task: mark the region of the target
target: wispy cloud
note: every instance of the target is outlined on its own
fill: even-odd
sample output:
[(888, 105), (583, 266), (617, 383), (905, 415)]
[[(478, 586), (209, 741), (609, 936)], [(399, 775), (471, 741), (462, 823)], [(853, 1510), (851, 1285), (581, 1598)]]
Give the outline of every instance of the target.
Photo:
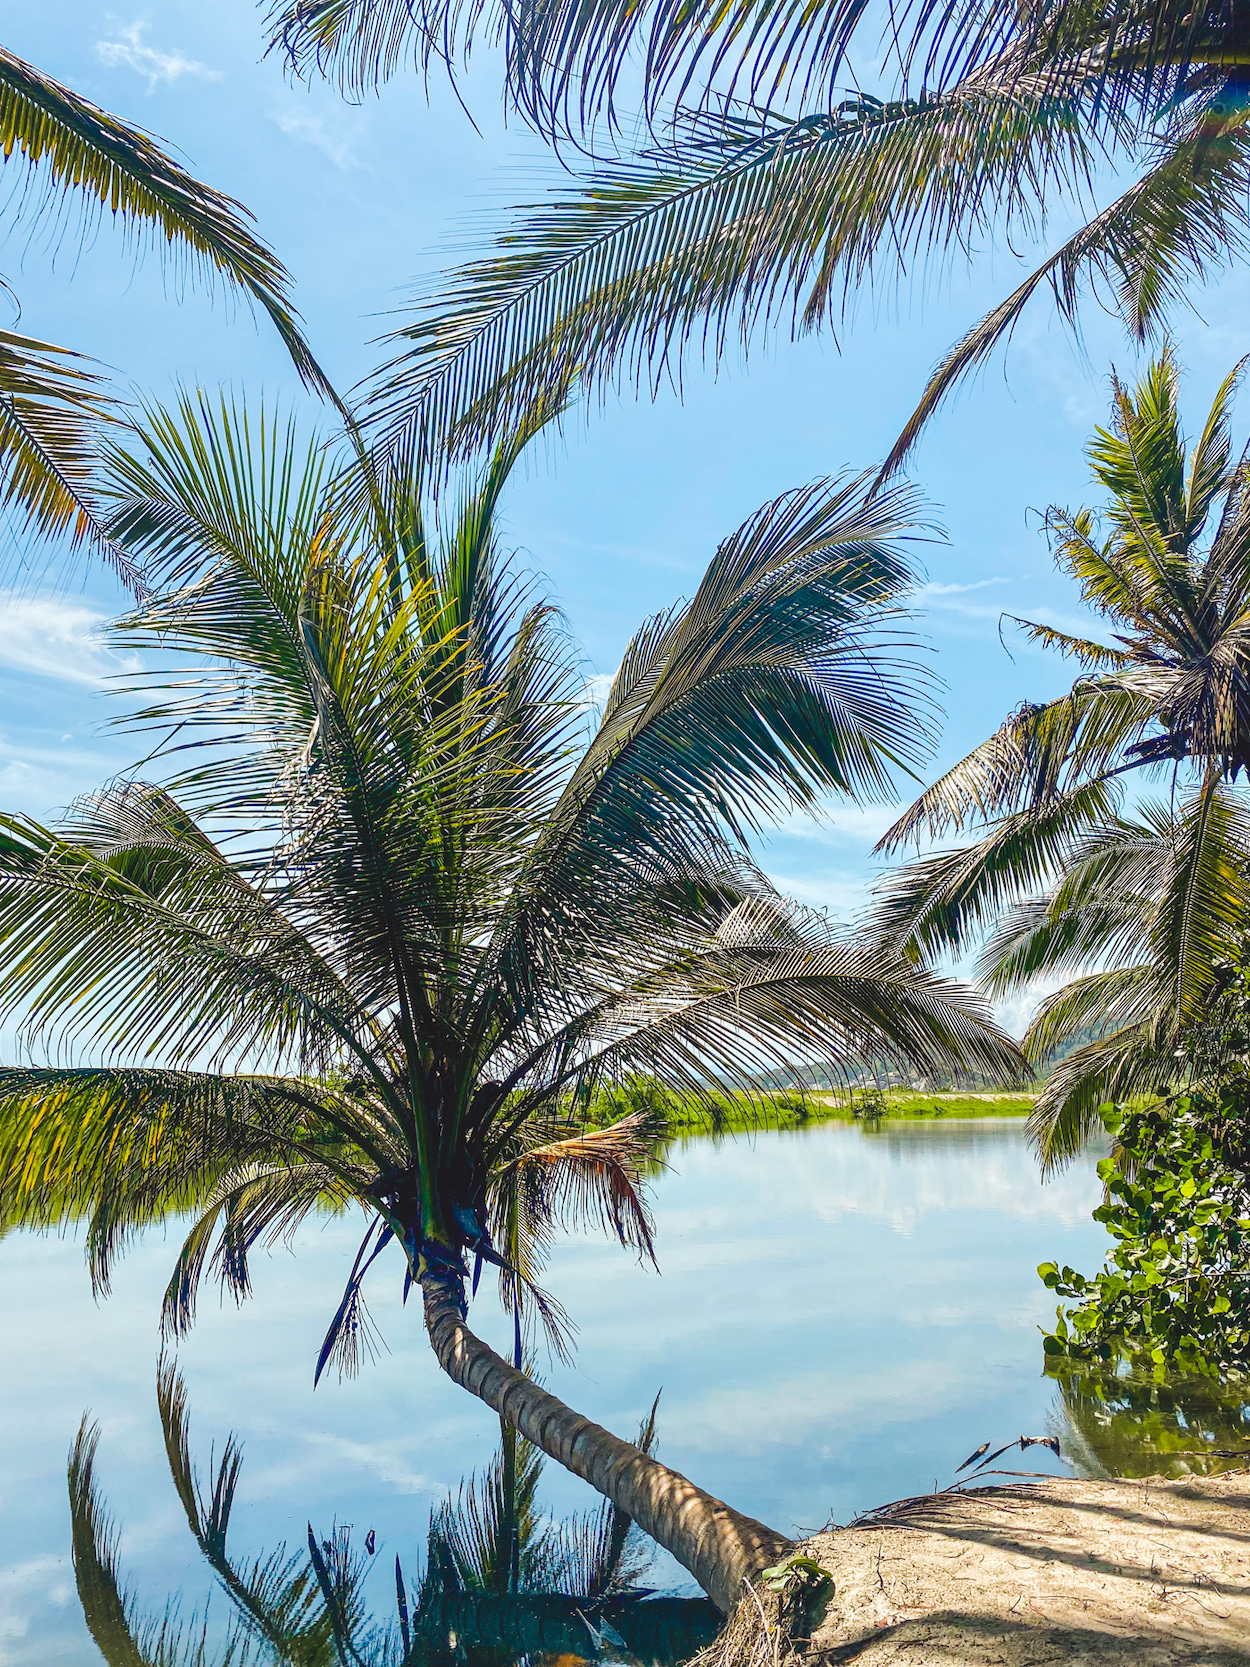
[(988, 587), (1010, 582), (1005, 576), (997, 576), (965, 584), (928, 582), (917, 591), (917, 598), (921, 601), (982, 590)]
[(902, 812), (902, 805), (874, 805), (832, 804), (813, 814), (797, 809), (771, 823), (768, 830), (771, 834), (829, 843), (853, 842), (868, 847), (873, 846), (894, 823)]
[(0, 667), (83, 686), (99, 687), (119, 671), (137, 668), (137, 660), (115, 654), (102, 643), (100, 635), (107, 618), (83, 605), (52, 598), (0, 597)]
[(995, 1019), (1011, 1035), (1018, 1038), (1023, 1036), (1041, 1004), (1047, 997), (1063, 987), (1067, 980), (1055, 977), (1033, 981), (1024, 989), (993, 1002)]
[(826, 868), (815, 873), (787, 872), (770, 863), (765, 863), (769, 877), (782, 893), (812, 908), (826, 912), (836, 919), (845, 919), (861, 910), (868, 901), (872, 877), (870, 873), (856, 873)]
[(161, 84), (171, 84), (185, 76), (212, 81), (221, 79), (221, 73), (188, 56), (178, 48), (166, 51), (146, 44), (144, 38), (148, 28), (146, 23), (137, 21), (117, 28), (116, 38), (96, 42), (96, 53), (107, 68), (126, 67), (147, 79), (149, 93)]
[(596, 674), (586, 679), (584, 690), (584, 698), (587, 705), (601, 712), (616, 676), (615, 672)]
[(332, 114), (317, 110), (308, 101), (307, 95), (291, 89), (270, 112), (270, 118), (284, 134), (312, 146), (324, 153), (336, 167), (345, 171), (357, 165), (356, 144), (362, 129), (360, 114), (336, 106)]
[(73, 744), (73, 737), (66, 737), (61, 745), (32, 743), (25, 739), (15, 742), (0, 732), (0, 803), (7, 812), (27, 814), (44, 821), (58, 814), (76, 798), (116, 772), (122, 760), (109, 752)]

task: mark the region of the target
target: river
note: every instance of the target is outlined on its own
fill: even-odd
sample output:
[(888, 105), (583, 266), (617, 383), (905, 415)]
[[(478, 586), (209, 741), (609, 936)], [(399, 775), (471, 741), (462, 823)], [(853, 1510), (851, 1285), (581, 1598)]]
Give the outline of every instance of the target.
[[(560, 1240), (545, 1281), (579, 1325), (572, 1367), (536, 1355), (536, 1371), (576, 1408), (630, 1438), (659, 1390), (659, 1456), (737, 1506), (791, 1535), (948, 1480), (977, 1446), (1059, 1429), (1056, 1386), (1042, 1375), (1039, 1328), (1053, 1318), (1054, 1300), (1034, 1271), (1047, 1258), (1092, 1271), (1102, 1261), (1104, 1233), (1089, 1217), (1100, 1193), (1090, 1159), (1042, 1185), (1019, 1119), (824, 1125), (674, 1146), (653, 1188), (660, 1273), (598, 1238)], [(241, 1308), (207, 1294), (195, 1329), (177, 1350), (190, 1413), (192, 1450), (204, 1475), (232, 1431), (244, 1448), (231, 1537), (237, 1553), (253, 1556), (349, 1525), (357, 1548), (374, 1532), (366, 1593), (381, 1615), (394, 1611), (394, 1556), (415, 1571), (431, 1509), (489, 1463), (500, 1436), (494, 1416), (440, 1376), (420, 1330), (418, 1304), (402, 1309), (399, 1258), (381, 1258), (367, 1288), (383, 1351), (353, 1380), (312, 1385), (313, 1362), (360, 1236), (357, 1218), (320, 1220), (253, 1262), (254, 1297)], [(121, 1575), (151, 1614), (175, 1596), (185, 1614), (202, 1606), (213, 1587), (170, 1481), (155, 1398), (159, 1302), (178, 1240), (153, 1231), (126, 1254), (107, 1299), (93, 1303), (79, 1241), (15, 1234), (0, 1243), (0, 1660), (8, 1667), (79, 1667), (100, 1662), (75, 1597), (65, 1459), (86, 1411), (101, 1428), (96, 1481), (118, 1528)], [(585, 1486), (548, 1465), (539, 1504), (556, 1519), (595, 1505)], [(481, 1333), (507, 1349), (511, 1326), (485, 1283), (472, 1317)], [(668, 1591), (692, 1591), (680, 1568), (657, 1557), (647, 1581)], [(1036, 1448), (1019, 1464), (1070, 1471)]]

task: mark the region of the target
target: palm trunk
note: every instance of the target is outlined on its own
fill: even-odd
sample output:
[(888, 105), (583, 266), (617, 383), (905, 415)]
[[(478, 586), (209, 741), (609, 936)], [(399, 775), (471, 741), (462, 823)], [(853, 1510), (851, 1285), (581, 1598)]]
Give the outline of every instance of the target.
[(461, 1316), (457, 1292), (445, 1272), (423, 1271), (422, 1283), (426, 1329), (439, 1364), (452, 1380), (482, 1400), (537, 1448), (584, 1480), (621, 1509), (686, 1568), (724, 1615), (734, 1611), (745, 1581), (789, 1554), (793, 1542), (698, 1488), (686, 1478), (577, 1413), (506, 1362), (468, 1329)]

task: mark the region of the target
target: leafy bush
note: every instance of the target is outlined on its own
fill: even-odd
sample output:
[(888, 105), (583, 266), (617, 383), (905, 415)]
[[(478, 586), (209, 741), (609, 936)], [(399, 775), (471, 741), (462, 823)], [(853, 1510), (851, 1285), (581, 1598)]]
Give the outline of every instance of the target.
[(1093, 1278), (1044, 1262), (1038, 1270), (1048, 1287), (1077, 1306), (1058, 1310), (1055, 1331), (1043, 1341), (1051, 1370), (1066, 1362), (1106, 1362), (1121, 1356), (1151, 1369), (1158, 1380), (1170, 1373), (1213, 1374), (1250, 1368), (1250, 1176), (1246, 1160), (1247, 1091), (1245, 1074), (1234, 1070), (1220, 1087), (1195, 1091), (1124, 1113), (1109, 1105), (1100, 1109), (1117, 1142), (1117, 1152), (1097, 1166), (1106, 1187), (1105, 1201), (1094, 1213), (1116, 1241), (1103, 1269)]

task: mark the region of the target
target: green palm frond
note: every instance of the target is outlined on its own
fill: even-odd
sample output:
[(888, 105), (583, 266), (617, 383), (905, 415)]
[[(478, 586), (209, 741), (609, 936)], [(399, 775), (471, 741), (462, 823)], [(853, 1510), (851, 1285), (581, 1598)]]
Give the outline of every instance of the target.
[(210, 1045), (219, 1058), (236, 1057), (260, 1043), (322, 1070), (363, 1046), (370, 1020), (343, 981), (276, 906), (234, 870), (210, 842), (186, 831), (190, 819), (166, 816), (164, 796), (129, 785), (99, 796), (92, 807), (101, 814), (117, 805), (124, 815), (139, 808), (164, 849), (135, 849), (133, 837), (101, 853), (72, 825), (66, 838), (25, 820), (0, 817), (0, 946), (22, 945), (20, 966), (12, 966), (3, 991), (4, 1011), (20, 1015), (30, 1037), (56, 1035), (65, 1025), (110, 1047), (135, 1048), (143, 1058), (162, 1053), (170, 1064), (187, 1063)]
[(519, 996), (539, 965), (555, 970), (592, 956), (601, 933), (610, 942), (626, 919), (638, 922), (638, 942), (653, 942), (662, 956), (681, 899), (701, 930), (707, 901), (729, 888), (734, 900), (759, 885), (733, 854), (748, 830), (823, 791), (884, 796), (894, 770), (914, 763), (927, 739), (925, 673), (909, 657), (896, 602), (910, 577), (902, 549), (914, 501), (905, 493), (865, 500), (862, 478), (818, 484), (776, 500), (722, 545), (689, 606), (648, 623), (627, 649), (595, 735), (571, 774), (501, 920), (494, 952), (503, 979)]
[(303, 338), (290, 298), (290, 278), (275, 255), (246, 225), (247, 211), (237, 202), (192, 178), (147, 134), (117, 119), (29, 64), (0, 47), (0, 141), (6, 161), (18, 153), (36, 179), (45, 180), (49, 199), (79, 198), (88, 219), (108, 213), (136, 240), (146, 236), (193, 268), (219, 280), (263, 309), (276, 327), (305, 385), (331, 397), (333, 392)]
[(198, 1213), (170, 1283), (166, 1320), (186, 1324), (219, 1218), (226, 1218), (214, 1262), (225, 1283), (246, 1294), (246, 1250), (258, 1237), (288, 1234), (310, 1210), (335, 1210), (358, 1193), (389, 1146), (379, 1118), (357, 1102), (338, 1101), (317, 1083), (262, 1077), (227, 1077), (185, 1071), (72, 1067), (5, 1067), (0, 1070), (0, 1219), (10, 1226), (51, 1227), (87, 1220), (87, 1260), (96, 1291), (107, 1291), (113, 1264), (124, 1246), (143, 1228), (190, 1209)]
[(1161, 326), (1169, 307), (1184, 299), (1189, 283), (1201, 281), (1246, 249), (1250, 222), (1250, 129), (1239, 128), (1209, 167), (1196, 166), (1207, 117), (1201, 110), (1150, 161), (1146, 171), (1116, 199), (1077, 230), (1005, 300), (992, 309), (944, 356), (929, 379), (921, 399), (889, 453), (878, 478), (885, 481), (903, 465), (937, 408), (1012, 332), (1035, 293), (1049, 284), (1061, 318), (1075, 329), (1081, 293), (1088, 282), (1105, 289), (1138, 341), (1144, 341)]
[(699, 954), (688, 951), (679, 961), (654, 966), (552, 1038), (548, 1046), (566, 1060), (565, 1077), (647, 1073), (711, 1101), (728, 1083), (749, 1092), (762, 1071), (782, 1069), (801, 1078), (814, 1065), (850, 1072), (861, 1059), (890, 1057), (928, 1074), (944, 1059), (996, 1078), (1012, 1078), (1022, 1069), (1016, 1046), (991, 1024), (985, 1005), (959, 985), (918, 968), (891, 948), (859, 933), (835, 932), (823, 917), (775, 898), (739, 904), (723, 921), (716, 940)]
[[(1109, 110), (1162, 102), (1177, 85), (1220, 85), (1220, 67), (1246, 62), (1244, 43), (1230, 19), (1167, 0), (1162, 4), (1092, 8), (1080, 0), (1052, 0), (1040, 6), (971, 3), (892, 8), (880, 19), (858, 0), (828, 0), (819, 6), (738, 0), (730, 7), (614, 0), (531, 0), (499, 8), (477, 0), (432, 0), (417, 10), (396, 0), (277, 0), (268, 14), (272, 50), (282, 50), (295, 73), (332, 76), (352, 99), (374, 91), (406, 63), (455, 65), (475, 41), (504, 51), (506, 97), (548, 135), (592, 132), (600, 118), (616, 121), (621, 81), (652, 121), (667, 108), (704, 107), (720, 94), (765, 106), (835, 99), (839, 90), (858, 84), (849, 59), (862, 31), (872, 31), (860, 49), (876, 62), (896, 63), (904, 87), (937, 91), (1012, 54), (1050, 57), (1057, 81), (1075, 62), (1098, 87)], [(844, 103), (853, 108), (878, 102), (854, 93)]]
[(1074, 1051), (1055, 1067), (1036, 1101), (1029, 1119), (1029, 1136), (1040, 1158), (1044, 1175), (1062, 1167), (1078, 1153), (1089, 1137), (1101, 1127), (1097, 1109), (1106, 1103), (1123, 1102), (1139, 1094), (1164, 1091), (1175, 1076), (1175, 1034), (1160, 1037), (1148, 1020), (1125, 1026)]
[(501, 1449), (483, 1476), (472, 1476), (431, 1516), (427, 1564), (442, 1575), (443, 1583), (466, 1593), (482, 1592), (507, 1595), (552, 1584), (559, 1560), (557, 1533), (544, 1523), (537, 1504), (537, 1489), (543, 1466), (542, 1454), (510, 1427), (501, 1424)]
[(172, 1361), (162, 1358), (157, 1374), (157, 1400), (170, 1472), (192, 1536), (229, 1599), (236, 1618), (223, 1667), (228, 1667), (237, 1641), (263, 1645), (275, 1663), (299, 1663), (301, 1667), (342, 1667), (334, 1646), (334, 1630), (308, 1557), (288, 1554), (284, 1545), (246, 1565), (238, 1565), (229, 1553), (227, 1542), (241, 1468), (242, 1450), (232, 1435), (226, 1441), (206, 1495), (201, 1486), (191, 1458), (189, 1422), (185, 1384)]
[(95, 472), (98, 465), (100, 425), (115, 419), (115, 407), (100, 378), (78, 354), (7, 331), (0, 331), (0, 506), (14, 511), (25, 527), (49, 538), (68, 536), (72, 548), (87, 542), (133, 592), (144, 589), (140, 570), (106, 533), (95, 497)]
[(1173, 859), (1156, 904), (1154, 935), (1159, 964), (1168, 969), (1173, 989), (1173, 1006), (1178, 1027), (1201, 1019), (1221, 967), (1237, 949), (1250, 914), (1250, 877), (1247, 870), (1247, 853), (1250, 849), (1250, 810), (1241, 798), (1225, 789), (1213, 770), (1197, 794), (1169, 816)]
[(1040, 805), (1000, 819), (976, 843), (919, 859), (885, 876), (876, 888), (872, 918), (874, 930), (906, 953), (929, 957), (962, 948), (991, 924), (998, 914), (1054, 883), (1083, 837), (1113, 814), (1118, 795), (1098, 779)]
[(1070, 694), (1043, 705), (1025, 703), (1009, 716), (994, 734), (930, 786), (879, 840), (875, 853), (895, 853), (908, 843), (940, 839), (971, 822), (995, 823), (1000, 818), (1027, 815), (1062, 817), (1068, 797), (1078, 812), (1092, 793), (1105, 806), (1113, 802), (1110, 792), (1097, 793), (1117, 760), (1157, 723), (1157, 703), (1111, 679), (1080, 681)]
[(967, 248), (991, 224), (1023, 229), (1031, 225), (1046, 181), (1062, 181), (1080, 193), (1089, 182), (1101, 148), (1084, 135), (1078, 109), (1022, 74), (1000, 84), (988, 78), (936, 99), (868, 110), (851, 120), (835, 110), (788, 123), (730, 125), (715, 142), (704, 140), (597, 172), (574, 194), (537, 206), (499, 237), (495, 256), (463, 266), (395, 337), (402, 350), (370, 388), (369, 413), (393, 436), (408, 426), (468, 448), (506, 433), (538, 393), (559, 401), (571, 387), (602, 393), (621, 382), (656, 385), (667, 376), (678, 382), (688, 344), (717, 360), (733, 341), (745, 347), (760, 324), (770, 321), (815, 328), (883, 263), (899, 273), (950, 243)]

